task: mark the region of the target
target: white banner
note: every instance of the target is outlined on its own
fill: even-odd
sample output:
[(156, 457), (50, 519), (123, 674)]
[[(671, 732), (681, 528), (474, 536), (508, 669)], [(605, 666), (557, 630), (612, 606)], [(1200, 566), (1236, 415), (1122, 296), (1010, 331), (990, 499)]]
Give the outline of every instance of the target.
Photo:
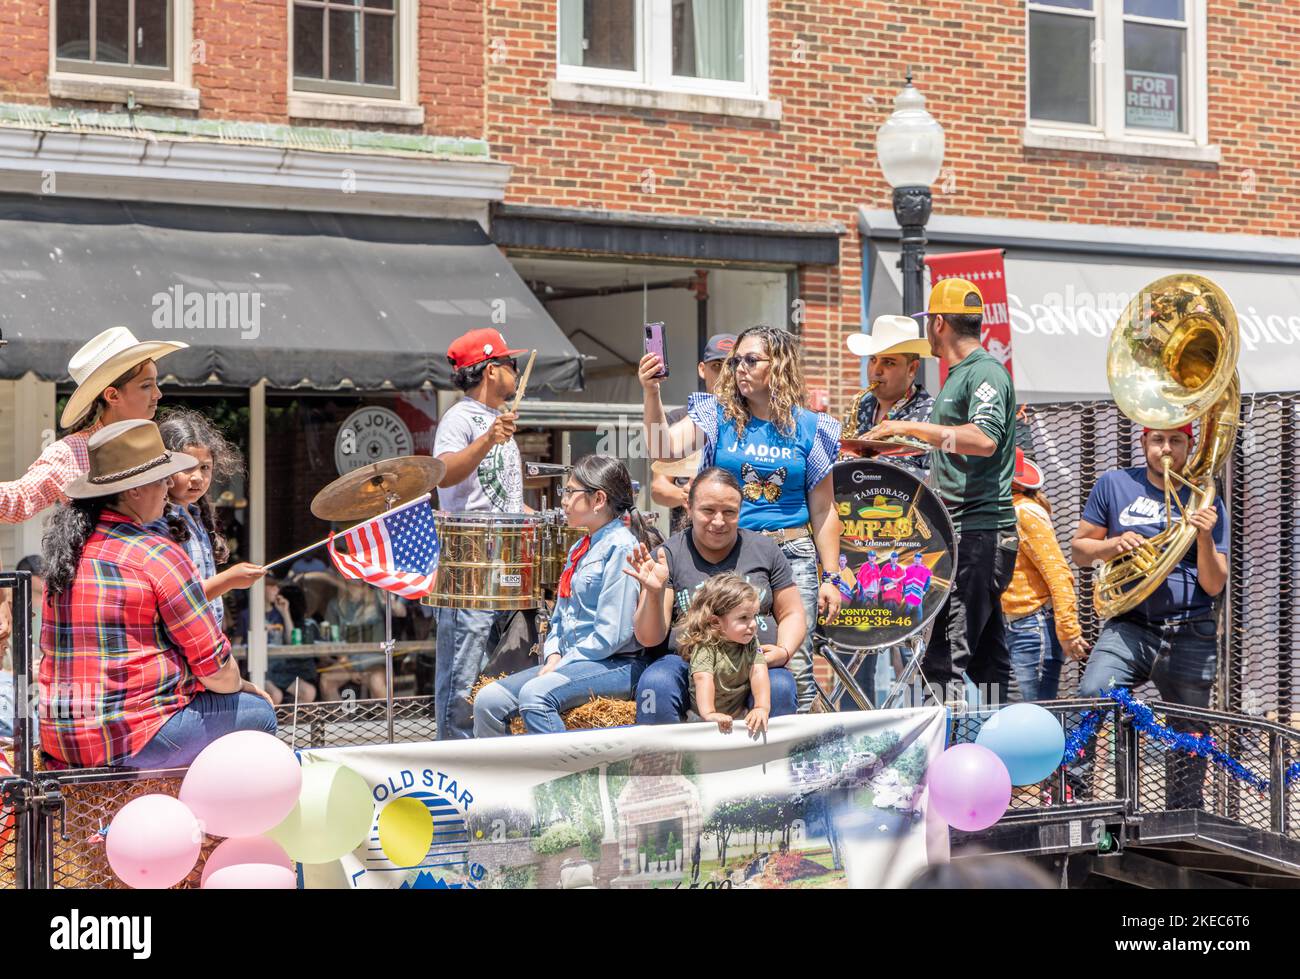
[[(553, 735), (312, 750), (300, 753), (304, 764), (331, 760), (357, 771), (371, 787), (376, 815), (365, 843), (336, 863), (303, 867), (307, 887), (415, 889), (504, 888), (817, 888), (905, 886), (925, 865), (948, 860), (948, 828), (940, 817), (928, 813), (925, 772), (946, 746), (946, 712), (939, 708), (776, 717), (765, 740), (752, 741), (739, 722), (728, 736), (711, 723), (618, 728)], [(400, 801), (393, 814), (423, 805), (432, 817), (433, 842), (406, 866), (395, 865), (388, 854), (411, 850), (407, 841), (380, 837), (384, 809)], [(385, 817), (383, 827), (413, 825), (409, 820)]]

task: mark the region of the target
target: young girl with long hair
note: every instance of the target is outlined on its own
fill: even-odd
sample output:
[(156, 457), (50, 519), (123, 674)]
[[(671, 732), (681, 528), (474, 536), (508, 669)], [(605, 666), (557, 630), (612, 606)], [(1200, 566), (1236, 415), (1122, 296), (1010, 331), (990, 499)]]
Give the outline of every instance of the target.
[(566, 730), (560, 713), (596, 697), (630, 700), (648, 660), (634, 634), (634, 617), (641, 584), (622, 570), (639, 543), (653, 548), (662, 541), (635, 506), (630, 474), (622, 461), (592, 454), (576, 463), (561, 494), (568, 526), (583, 529), (586, 535), (572, 547), (557, 589), (558, 597), (543, 651), (543, 663), (480, 689), (473, 703), (475, 737), (505, 735), (511, 717), (519, 714), (528, 733), (554, 733)]
[(689, 665), (692, 678), (691, 709), (705, 721), (716, 721), (722, 733), (730, 733), (735, 719), (743, 718), (751, 737), (766, 731), (770, 712), (770, 684), (764, 655), (757, 641), (757, 620), (760, 598), (757, 590), (738, 575), (730, 572), (714, 576), (697, 591), (684, 618), (678, 641), (679, 652)]
[(243, 471), (243, 460), (239, 453), (203, 415), (189, 409), (177, 409), (167, 414), (158, 425), (164, 444), (169, 451), (191, 455), (199, 464), (173, 477), (163, 518), (150, 525), (151, 529), (179, 543), (194, 562), (219, 629), (224, 627), (224, 605), (220, 598), (230, 590), (247, 588), (264, 575), (263, 568), (243, 561), (218, 573), (217, 567), (229, 561), (229, 548), (218, 528), (208, 493), (214, 479), (227, 480)]

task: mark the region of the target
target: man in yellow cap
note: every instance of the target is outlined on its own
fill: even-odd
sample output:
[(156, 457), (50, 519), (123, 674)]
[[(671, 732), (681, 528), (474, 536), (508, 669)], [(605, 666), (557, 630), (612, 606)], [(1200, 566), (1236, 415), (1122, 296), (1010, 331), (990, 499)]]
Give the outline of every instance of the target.
[(952, 516), (959, 546), (956, 580), (937, 617), (922, 665), (927, 679), (931, 684), (960, 685), (962, 674), (981, 687), (982, 700), (996, 704), (1005, 694), (1010, 678), (1010, 662), (999, 596), (1010, 582), (1019, 546), (1010, 484), (1015, 465), (1014, 423), (1016, 410), (1014, 387), (1008, 371), (981, 346), (982, 298), (978, 288), (968, 280), (952, 277), (935, 283), (925, 317), (927, 337), (934, 352), (948, 367), (948, 378), (937, 396), (929, 422), (886, 420), (868, 432), (867, 438), (912, 437), (932, 445), (931, 482)]

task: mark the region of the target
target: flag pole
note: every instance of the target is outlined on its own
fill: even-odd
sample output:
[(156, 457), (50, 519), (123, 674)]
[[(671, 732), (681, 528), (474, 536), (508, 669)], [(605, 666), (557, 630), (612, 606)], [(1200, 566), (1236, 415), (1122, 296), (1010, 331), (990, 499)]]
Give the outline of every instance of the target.
[[(404, 509), (418, 504), (426, 500), (431, 499), (432, 493), (430, 492), (391, 510), (385, 510), (375, 516), (359, 522), (341, 533), (346, 534), (368, 522), (383, 517), (390, 516)], [(317, 542), (262, 566), (264, 571), (293, 559), (327, 544), (333, 535), (331, 535)]]

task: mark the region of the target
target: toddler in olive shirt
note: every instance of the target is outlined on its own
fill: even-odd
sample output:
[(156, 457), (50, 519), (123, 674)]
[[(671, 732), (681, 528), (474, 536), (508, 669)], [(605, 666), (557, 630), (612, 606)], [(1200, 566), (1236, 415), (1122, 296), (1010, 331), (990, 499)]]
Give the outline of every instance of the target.
[(733, 720), (743, 718), (751, 736), (756, 737), (766, 731), (770, 709), (770, 685), (764, 657), (757, 638), (757, 617), (759, 613), (759, 593), (735, 573), (725, 573), (711, 579), (698, 589), (684, 618), (678, 641), (679, 652), (689, 664), (692, 677), (691, 710), (703, 720), (715, 721), (723, 733), (731, 732)]

